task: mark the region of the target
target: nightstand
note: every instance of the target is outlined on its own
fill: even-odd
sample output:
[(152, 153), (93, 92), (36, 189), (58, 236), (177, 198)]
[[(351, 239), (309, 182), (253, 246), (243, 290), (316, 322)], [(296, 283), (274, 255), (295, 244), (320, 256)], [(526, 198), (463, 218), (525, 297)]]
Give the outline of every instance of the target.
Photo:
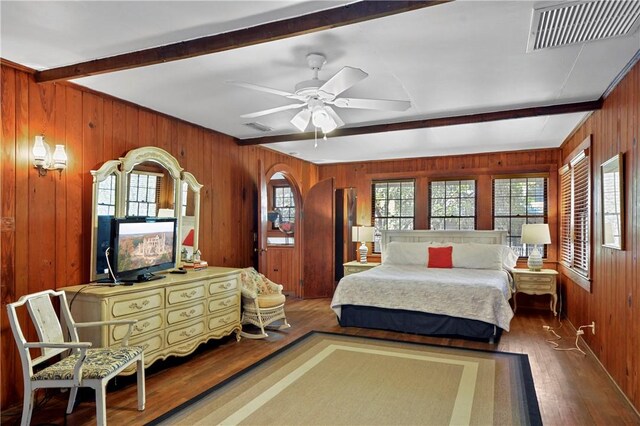
[(556, 317), (557, 313), (556, 309), (557, 303), (557, 278), (558, 272), (550, 269), (542, 269), (539, 271), (531, 271), (528, 269), (513, 269), (512, 272), (515, 282), (514, 305), (514, 313), (517, 309), (516, 297), (518, 293), (523, 293), (533, 295), (538, 295), (547, 294), (551, 295), (550, 308)]
[(360, 263), (359, 261), (351, 261), (343, 264), (344, 270), (344, 276), (345, 276), (365, 271), (376, 267), (381, 264), (376, 262)]

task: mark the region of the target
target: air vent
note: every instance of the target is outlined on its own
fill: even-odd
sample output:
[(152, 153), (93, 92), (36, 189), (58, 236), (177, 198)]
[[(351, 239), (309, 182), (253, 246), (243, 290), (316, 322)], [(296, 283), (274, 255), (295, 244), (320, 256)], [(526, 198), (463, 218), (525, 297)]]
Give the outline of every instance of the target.
[(582, 1), (580, 2), (569, 2), (546, 8), (534, 9), (529, 40), (528, 51), (531, 51), (622, 36), (633, 33), (640, 22), (640, 1)]
[(257, 122), (252, 122), (248, 123), (244, 123), (244, 125), (258, 131), (263, 132), (269, 132), (273, 130), (273, 129), (267, 126)]

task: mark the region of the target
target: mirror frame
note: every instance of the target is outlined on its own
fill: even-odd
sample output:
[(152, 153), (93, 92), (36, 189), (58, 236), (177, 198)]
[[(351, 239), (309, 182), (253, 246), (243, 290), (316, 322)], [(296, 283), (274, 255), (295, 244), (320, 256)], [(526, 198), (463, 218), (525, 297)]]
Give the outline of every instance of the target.
[[(619, 153), (601, 164), (601, 174), (602, 220), (602, 246), (619, 250), (624, 250), (625, 223), (624, 180), (624, 175), (623, 154)], [(617, 243), (613, 237), (613, 241), (607, 241), (607, 234), (611, 232), (611, 224), (614, 230), (616, 224), (620, 234)], [(614, 195), (614, 199), (612, 200), (605, 196), (606, 192)]]
[[(156, 147), (140, 147), (132, 150), (117, 160), (108, 160), (97, 170), (89, 171), (93, 177), (92, 199), (90, 280), (94, 281), (106, 274), (98, 274), (96, 270), (97, 264), (97, 242), (98, 225), (97, 204), (99, 184), (114, 173), (116, 177), (116, 204), (114, 217), (119, 218), (125, 217), (128, 195), (128, 176), (134, 169), (136, 165), (150, 161), (154, 162), (166, 169), (173, 180), (174, 190), (174, 214), (177, 219), (177, 228), (179, 233), (182, 228), (182, 216), (181, 212), (182, 200), (182, 182), (186, 183), (189, 189), (194, 192), (194, 252), (198, 250), (200, 206), (200, 194), (202, 186), (193, 175), (182, 168), (176, 158), (163, 149)], [(182, 262), (181, 255), (181, 238), (176, 238), (174, 249), (176, 253), (176, 266), (181, 266)]]

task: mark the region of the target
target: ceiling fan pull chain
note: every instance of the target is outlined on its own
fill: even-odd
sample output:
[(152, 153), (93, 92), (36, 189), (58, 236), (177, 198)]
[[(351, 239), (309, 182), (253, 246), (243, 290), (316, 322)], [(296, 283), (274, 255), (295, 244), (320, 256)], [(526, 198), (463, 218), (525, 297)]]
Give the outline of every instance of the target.
[(314, 126), (314, 148), (317, 148), (317, 130), (318, 128)]

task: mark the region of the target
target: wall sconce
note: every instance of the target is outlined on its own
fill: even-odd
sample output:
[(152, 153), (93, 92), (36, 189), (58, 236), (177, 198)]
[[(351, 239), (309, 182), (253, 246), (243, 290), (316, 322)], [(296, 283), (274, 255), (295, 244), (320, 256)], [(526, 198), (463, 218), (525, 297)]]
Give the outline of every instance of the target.
[(67, 156), (63, 145), (57, 145), (52, 155), (48, 145), (44, 141), (44, 136), (36, 136), (34, 145), (32, 150), (34, 158), (34, 167), (38, 169), (39, 176), (46, 176), (48, 170), (58, 170), (60, 174), (66, 168), (67, 162)]

